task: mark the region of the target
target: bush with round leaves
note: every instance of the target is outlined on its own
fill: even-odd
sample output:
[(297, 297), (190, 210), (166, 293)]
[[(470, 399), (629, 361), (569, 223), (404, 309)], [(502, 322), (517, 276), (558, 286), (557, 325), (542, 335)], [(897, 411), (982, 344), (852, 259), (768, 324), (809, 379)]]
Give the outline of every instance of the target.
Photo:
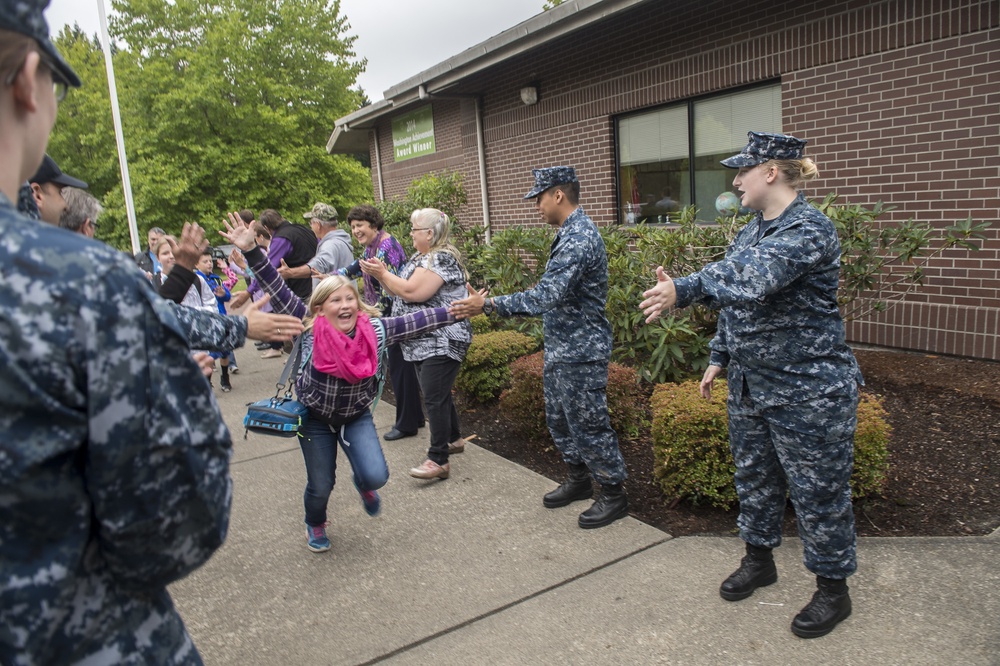
[(536, 349), (537, 345), (534, 339), (526, 335), (513, 331), (494, 331), (474, 335), (470, 346), (455, 382), (455, 387), (474, 403), (487, 403), (496, 400), (500, 394), (510, 383), (510, 365), (513, 360)]
[[(725, 381), (717, 379), (712, 393), (716, 396), (711, 401), (703, 399), (698, 393), (699, 381), (656, 385), (651, 399), (654, 476), (666, 497), (686, 499), (696, 503), (706, 502), (720, 508), (727, 509), (738, 504), (734, 478), (735, 468), (729, 446), (726, 404), (727, 386)], [(886, 420), (886, 412), (876, 396), (862, 392), (858, 408), (858, 423), (855, 439), (855, 461), (851, 484), (854, 499), (878, 493), (883, 487), (888, 469), (888, 442), (891, 430)]]
[[(545, 419), (543, 376), (544, 366), (543, 351), (517, 359), (511, 365), (511, 386), (500, 395), (500, 408), (516, 432), (530, 439), (551, 441)], [(615, 363), (609, 363), (608, 370), (607, 400), (611, 426), (620, 437), (628, 438), (637, 436), (648, 420), (647, 403), (648, 391), (640, 381), (638, 374), (634, 369)]]

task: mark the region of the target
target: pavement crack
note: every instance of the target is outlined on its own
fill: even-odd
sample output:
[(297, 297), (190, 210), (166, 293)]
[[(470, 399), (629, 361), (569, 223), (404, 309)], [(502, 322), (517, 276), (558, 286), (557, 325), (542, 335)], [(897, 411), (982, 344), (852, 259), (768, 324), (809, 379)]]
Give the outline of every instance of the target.
[(368, 666), (381, 663), (454, 632), (501, 613), (610, 567), (673, 539), (671, 535), (642, 547), (556, 583), (486, 612), (402, 646), (368, 661), (361, 662), (356, 666)]

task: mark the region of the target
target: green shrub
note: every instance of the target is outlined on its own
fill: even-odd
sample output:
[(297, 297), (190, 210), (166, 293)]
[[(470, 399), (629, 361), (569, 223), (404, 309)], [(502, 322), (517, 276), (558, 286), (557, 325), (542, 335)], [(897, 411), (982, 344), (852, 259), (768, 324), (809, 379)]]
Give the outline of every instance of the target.
[[(663, 384), (656, 387), (651, 398), (654, 475), (665, 496), (707, 503), (726, 509), (739, 503), (733, 478), (735, 469), (729, 446), (727, 413), (725, 399), (705, 400), (699, 396), (697, 380), (677, 384)], [(877, 397), (862, 392), (858, 410), (858, 425), (855, 437), (855, 464), (851, 481), (853, 498), (859, 498), (879, 492), (883, 486), (888, 468), (888, 441), (891, 429), (885, 419), (886, 413)], [(719, 396), (728, 395), (725, 380), (716, 380), (713, 392)]]
[(635, 438), (648, 423), (648, 407), (649, 389), (641, 381), (638, 372), (633, 368), (613, 362), (608, 367), (607, 399), (611, 426), (621, 438)]
[(852, 479), (852, 497), (863, 497), (879, 493), (884, 487), (889, 466), (888, 457), (888, 444), (892, 429), (886, 420), (887, 413), (877, 396), (866, 393), (861, 393), (858, 409), (858, 422), (855, 438), (854, 454), (855, 458)]
[(533, 351), (537, 348), (537, 343), (531, 337), (512, 331), (495, 331), (474, 336), (464, 362), (456, 379), (455, 387), (464, 394), (472, 402), (484, 403), (496, 400), (500, 394), (510, 383), (510, 364), (513, 359)]
[(476, 315), (469, 320), (473, 330), (474, 335), (481, 335), (493, 331), (494, 327), (490, 318), (485, 315)]
[[(511, 386), (501, 394), (500, 405), (502, 412), (517, 432), (530, 439), (550, 439), (545, 419), (543, 377), (543, 351), (517, 359), (511, 365)], [(611, 425), (618, 435), (624, 438), (637, 436), (648, 420), (646, 405), (648, 395), (634, 369), (611, 362), (608, 368), (607, 400)]]
[[(515, 225), (493, 234), (491, 243), (469, 251), (469, 268), (474, 287), (489, 287), (491, 295), (498, 296), (525, 291), (535, 286), (544, 272), (554, 234), (550, 227), (526, 227)], [(542, 322), (540, 317), (511, 316), (502, 318), (495, 323), (496, 328), (516, 331), (533, 337), (539, 347), (542, 343)]]
[[(643, 380), (652, 383), (677, 382), (701, 376), (708, 362), (710, 340), (714, 337), (718, 313), (697, 305), (670, 312), (648, 325), (638, 306), (643, 292), (656, 283), (655, 268), (661, 265), (670, 277), (686, 276), (723, 257), (727, 247), (750, 216), (717, 217), (712, 224), (699, 217), (697, 209), (690, 206), (671, 216), (671, 225), (602, 226), (600, 230), (607, 250), (609, 269), (606, 313), (613, 330), (613, 360), (637, 368)], [(860, 319), (887, 308), (923, 283), (927, 261), (953, 248), (979, 249), (989, 225), (966, 219), (940, 230), (923, 221), (888, 224), (879, 218), (890, 209), (878, 203), (870, 210), (858, 205), (837, 205), (833, 193), (816, 206), (836, 223), (841, 245), (841, 281), (837, 298), (846, 319)], [(466, 234), (461, 245), (475, 287), (489, 286), (494, 295), (509, 294), (535, 286), (544, 270), (553, 233), (552, 228), (514, 226), (492, 234), (492, 245), (482, 245), (481, 229)], [(498, 326), (529, 334), (541, 342), (541, 323), (538, 318), (505, 317)]]
[(545, 419), (543, 379), (543, 351), (517, 358), (510, 366), (510, 387), (502, 392), (499, 401), (500, 410), (517, 434), (532, 440), (549, 439), (548, 431)]
[[(735, 468), (729, 447), (726, 405), (724, 399), (704, 400), (698, 393), (698, 382), (691, 381), (678, 384), (662, 384), (655, 387), (650, 401), (652, 420), (651, 430), (654, 459), (654, 478), (659, 484), (665, 496), (686, 498), (697, 502), (706, 501), (715, 506), (727, 508), (737, 501), (734, 480)], [(720, 396), (726, 396), (726, 381), (717, 379), (713, 391)]]

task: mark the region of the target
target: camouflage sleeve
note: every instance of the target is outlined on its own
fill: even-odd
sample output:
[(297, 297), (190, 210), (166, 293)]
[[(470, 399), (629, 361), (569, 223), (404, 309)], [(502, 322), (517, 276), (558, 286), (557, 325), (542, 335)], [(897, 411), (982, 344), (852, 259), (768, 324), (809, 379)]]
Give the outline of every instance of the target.
[(563, 302), (570, 288), (578, 279), (583, 260), (584, 246), (569, 238), (557, 245), (549, 259), (544, 273), (536, 286), (526, 291), (509, 295), (494, 297), (494, 303), (497, 313), (502, 316), (517, 315), (526, 315), (537, 316), (549, 311)]
[(85, 481), (97, 527), (97, 540), (104, 559), (121, 585), (144, 592), (179, 579), (206, 561), (224, 540), (228, 526), (232, 486), (228, 470), (232, 442), (211, 389), (190, 356), (189, 346), (173, 307), (155, 295), (143, 279), (131, 272), (114, 272), (96, 284), (87, 301), (93, 305), (84, 344), (87, 390), (88, 445), (85, 450)]
[(836, 239), (825, 226), (810, 218), (801, 217), (758, 243), (733, 253), (722, 260), (705, 266), (701, 271), (674, 281), (677, 292), (677, 307), (685, 307), (693, 303), (700, 303), (716, 310), (735, 304), (764, 298), (781, 290), (806, 273), (825, 258)]
[(244, 316), (229, 315), (178, 305), (165, 301), (163, 303), (171, 308), (191, 348), (212, 351), (227, 351), (242, 347), (246, 342), (247, 322)]
[(716, 334), (709, 344), (710, 352), (709, 364), (718, 366), (723, 368), (728, 367), (730, 358), (727, 343), (726, 336), (728, 325), (727, 320), (730, 314), (725, 310), (719, 313)]

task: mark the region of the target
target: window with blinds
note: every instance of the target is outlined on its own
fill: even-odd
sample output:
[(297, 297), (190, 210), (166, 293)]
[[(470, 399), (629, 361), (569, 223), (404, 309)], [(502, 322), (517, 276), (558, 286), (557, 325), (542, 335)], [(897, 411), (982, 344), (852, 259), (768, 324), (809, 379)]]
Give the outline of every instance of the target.
[(722, 193), (732, 191), (733, 172), (718, 162), (740, 151), (747, 144), (747, 131), (781, 132), (781, 93), (780, 82), (768, 85), (675, 104), (617, 118), (620, 215), (623, 223), (669, 223), (671, 214), (693, 203), (698, 208), (698, 217), (707, 221), (717, 219), (716, 201)]

